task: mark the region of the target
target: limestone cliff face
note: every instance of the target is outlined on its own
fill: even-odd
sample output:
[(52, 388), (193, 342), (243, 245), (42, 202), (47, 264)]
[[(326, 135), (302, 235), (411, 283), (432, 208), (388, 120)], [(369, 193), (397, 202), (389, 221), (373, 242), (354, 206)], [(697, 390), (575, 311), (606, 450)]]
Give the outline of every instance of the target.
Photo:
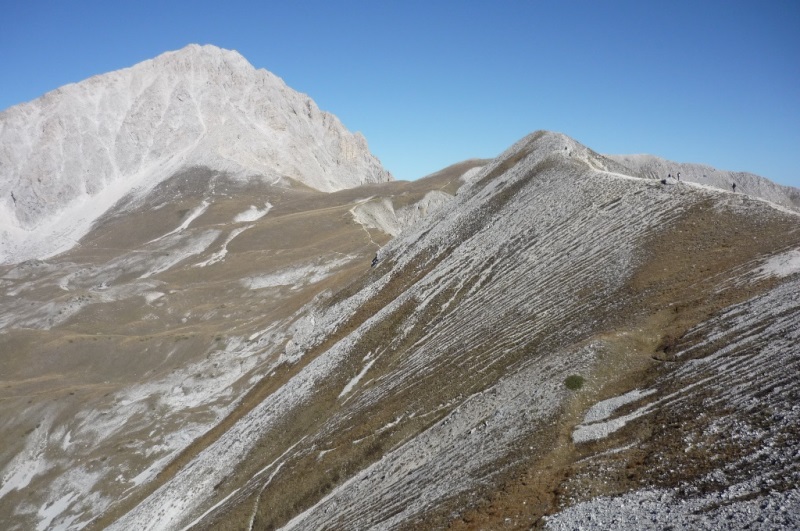
[(65, 228), (80, 224), (83, 230), (67, 231), (68, 238), (78, 239), (91, 221), (131, 190), (148, 189), (184, 167), (203, 166), (243, 177), (261, 174), (274, 183), (291, 179), (326, 192), (392, 179), (369, 151), (364, 137), (347, 131), (335, 116), (320, 110), (310, 98), (287, 87), (283, 81), (266, 70), (256, 70), (239, 53), (210, 46), (191, 45), (176, 52), (170, 52), (128, 68), (66, 86), (0, 113), (0, 261), (7, 261), (11, 254), (27, 259), (53, 250), (41, 245), (24, 249), (24, 242), (36, 232), (46, 231), (54, 222)]

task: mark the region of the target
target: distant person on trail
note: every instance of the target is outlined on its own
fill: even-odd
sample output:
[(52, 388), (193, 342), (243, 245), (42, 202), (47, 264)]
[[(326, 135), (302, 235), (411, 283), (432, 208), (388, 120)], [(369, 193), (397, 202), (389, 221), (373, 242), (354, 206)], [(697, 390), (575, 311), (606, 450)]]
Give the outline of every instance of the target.
[(372, 261), (371, 267), (374, 267), (378, 262), (378, 257), (376, 253), (376, 255)]
[(680, 172), (678, 172), (677, 175), (677, 180), (680, 181)]
[(732, 189), (735, 194), (736, 191), (736, 184), (734, 183), (732, 183)]

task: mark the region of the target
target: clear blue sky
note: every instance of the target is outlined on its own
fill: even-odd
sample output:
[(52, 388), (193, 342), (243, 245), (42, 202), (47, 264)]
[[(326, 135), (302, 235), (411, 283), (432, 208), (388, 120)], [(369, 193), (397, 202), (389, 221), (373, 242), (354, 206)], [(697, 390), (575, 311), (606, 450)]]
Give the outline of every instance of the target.
[(800, 1), (523, 1), (309, 1), (253, 2), (229, 1), (151, 2), (9, 0), (3, 3), (0, 21), (0, 109), (37, 97), (64, 84), (127, 66), (190, 43), (211, 44), (239, 51), (257, 68), (266, 68), (340, 118), (347, 127), (364, 133), (372, 150), (398, 179), (414, 179), (466, 158), (495, 156), (527, 133), (539, 129), (559, 130), (602, 153), (650, 153), (683, 162), (704, 162), (722, 169), (751, 171), (785, 184), (800, 186)]

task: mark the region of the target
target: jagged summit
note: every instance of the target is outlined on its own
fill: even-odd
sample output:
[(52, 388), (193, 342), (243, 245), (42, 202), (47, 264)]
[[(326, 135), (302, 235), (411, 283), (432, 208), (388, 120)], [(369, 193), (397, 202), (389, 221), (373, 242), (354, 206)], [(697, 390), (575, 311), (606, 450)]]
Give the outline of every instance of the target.
[(150, 61), (160, 61), (164, 62), (171, 61), (182, 61), (189, 57), (203, 57), (208, 60), (215, 61), (223, 60), (231, 64), (237, 63), (245, 67), (252, 68), (252, 65), (237, 50), (231, 50), (208, 44), (203, 45), (195, 43), (192, 43), (179, 50), (169, 51), (165, 52)]
[(210, 46), (191, 45), (127, 68), (61, 87), (36, 100), (9, 108), (0, 117), (0, 262), (43, 257), (68, 248), (87, 231), (95, 219), (132, 190), (146, 191), (183, 168), (203, 166), (239, 177), (262, 176), (274, 183), (298, 182), (325, 192), (390, 180), (391, 176), (370, 153), (363, 135), (348, 132), (334, 115), (321, 111), (310, 98), (287, 87), (281, 79), (267, 71), (254, 69), (239, 53)]

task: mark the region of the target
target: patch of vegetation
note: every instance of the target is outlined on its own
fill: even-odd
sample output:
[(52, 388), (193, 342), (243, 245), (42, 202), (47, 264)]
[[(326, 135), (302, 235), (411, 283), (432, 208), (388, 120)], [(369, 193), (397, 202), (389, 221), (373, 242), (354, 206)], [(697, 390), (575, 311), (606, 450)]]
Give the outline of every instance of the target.
[(567, 377), (564, 382), (565, 386), (570, 390), (575, 391), (581, 389), (584, 383), (584, 379), (582, 376), (573, 374)]

